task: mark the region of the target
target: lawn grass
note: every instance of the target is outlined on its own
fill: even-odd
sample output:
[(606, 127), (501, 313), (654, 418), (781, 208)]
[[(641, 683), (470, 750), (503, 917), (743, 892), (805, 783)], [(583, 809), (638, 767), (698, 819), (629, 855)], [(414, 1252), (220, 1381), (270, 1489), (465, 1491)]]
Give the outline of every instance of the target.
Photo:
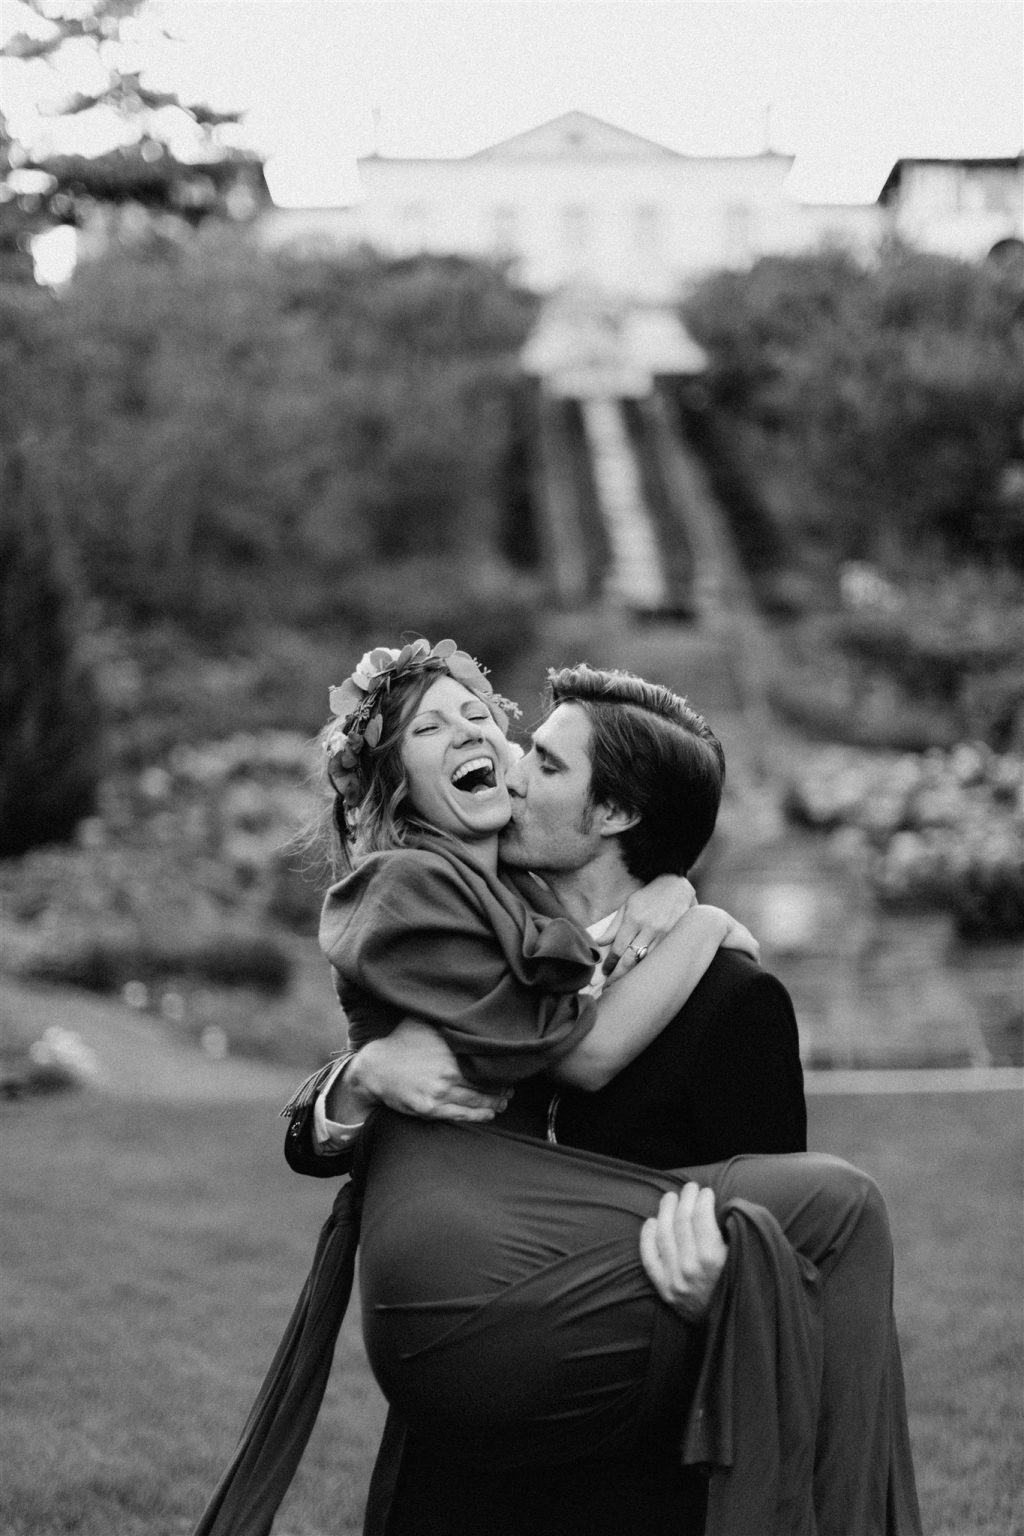
[[(186, 1536), (227, 1457), (296, 1294), (334, 1186), (292, 1176), (280, 1156), (280, 1126), (270, 1105), (191, 1106), (152, 1104), (80, 1094), (3, 1108), (5, 1369), (0, 1529), (8, 1536)], [(812, 1143), (857, 1161), (879, 1179), (888, 1198), (898, 1238), (898, 1302), (926, 1531), (933, 1536), (1020, 1536), (1024, 1526), (1012, 1507), (1020, 1455), (1020, 1111), (1014, 1094), (824, 1098), (811, 1101)], [(331, 1389), (302, 1470), (276, 1524), (280, 1536), (344, 1536), (357, 1532), (368, 1471), (382, 1419), (382, 1403), (361, 1359), (357, 1320), (347, 1320)]]

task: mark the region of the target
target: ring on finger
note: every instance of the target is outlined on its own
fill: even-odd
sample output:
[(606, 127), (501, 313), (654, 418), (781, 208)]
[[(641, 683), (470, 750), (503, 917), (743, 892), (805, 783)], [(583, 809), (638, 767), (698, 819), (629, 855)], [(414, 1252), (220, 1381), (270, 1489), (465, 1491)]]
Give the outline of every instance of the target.
[[(635, 949), (635, 962), (638, 963), (644, 959), (648, 952), (648, 946), (644, 944)], [(630, 948), (634, 948), (631, 944)]]

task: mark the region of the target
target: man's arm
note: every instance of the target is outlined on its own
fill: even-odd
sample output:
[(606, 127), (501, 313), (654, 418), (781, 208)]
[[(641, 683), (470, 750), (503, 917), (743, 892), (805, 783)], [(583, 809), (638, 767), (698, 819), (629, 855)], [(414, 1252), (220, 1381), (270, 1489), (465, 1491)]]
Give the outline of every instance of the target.
[[(320, 1178), (350, 1173), (358, 1136), (358, 1126), (379, 1103), (399, 1112), (462, 1123), (489, 1121), (506, 1106), (508, 1092), (489, 1092), (475, 1088), (464, 1079), (455, 1056), (435, 1028), (412, 1019), (403, 1021), (390, 1035), (372, 1041), (354, 1054), (337, 1076), (327, 1082), (319, 1096), (321, 1115), (317, 1114), (316, 1100), (294, 1112), (285, 1139), (285, 1158), (294, 1170)], [(318, 1129), (327, 1134), (327, 1144), (318, 1138)]]

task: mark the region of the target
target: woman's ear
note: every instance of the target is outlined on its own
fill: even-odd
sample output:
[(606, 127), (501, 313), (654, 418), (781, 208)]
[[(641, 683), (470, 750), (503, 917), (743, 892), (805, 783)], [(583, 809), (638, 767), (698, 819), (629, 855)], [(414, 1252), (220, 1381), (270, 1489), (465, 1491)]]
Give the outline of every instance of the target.
[(595, 808), (597, 824), (600, 836), (618, 836), (635, 826), (641, 821), (641, 813), (634, 808), (620, 805), (614, 802), (606, 802)]

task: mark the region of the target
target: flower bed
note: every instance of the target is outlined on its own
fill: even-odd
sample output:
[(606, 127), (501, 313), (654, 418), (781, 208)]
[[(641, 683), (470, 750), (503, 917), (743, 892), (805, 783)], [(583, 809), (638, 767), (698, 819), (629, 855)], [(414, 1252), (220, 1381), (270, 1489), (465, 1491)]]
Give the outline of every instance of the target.
[[(198, 1036), (214, 1024), (227, 1032), (231, 1049), (272, 1056), (279, 1040), (296, 1059), (306, 1054), (287, 1017), (302, 986), (293, 975), (315, 933), (321, 893), (302, 873), (303, 855), (287, 845), (317, 808), (309, 782), (315, 757), (307, 740), (297, 733), (266, 731), (175, 749), (154, 765), (110, 779), (103, 788), (99, 815), (82, 824), (75, 844), (46, 846), (0, 865), (0, 893), (5, 919), (5, 969), (22, 977), (112, 993)], [(318, 1000), (309, 1010), (323, 1015), (323, 1031), (334, 1021)]]
[(934, 749), (920, 754), (884, 754), (834, 747), (812, 753), (790, 777), (784, 807), (791, 822), (830, 834), (839, 850), (862, 865), (880, 902), (889, 907), (949, 910), (960, 934), (970, 939), (1005, 938), (1024, 932), (1024, 759), (1014, 754), (998, 754), (979, 743), (962, 743), (949, 750)]

